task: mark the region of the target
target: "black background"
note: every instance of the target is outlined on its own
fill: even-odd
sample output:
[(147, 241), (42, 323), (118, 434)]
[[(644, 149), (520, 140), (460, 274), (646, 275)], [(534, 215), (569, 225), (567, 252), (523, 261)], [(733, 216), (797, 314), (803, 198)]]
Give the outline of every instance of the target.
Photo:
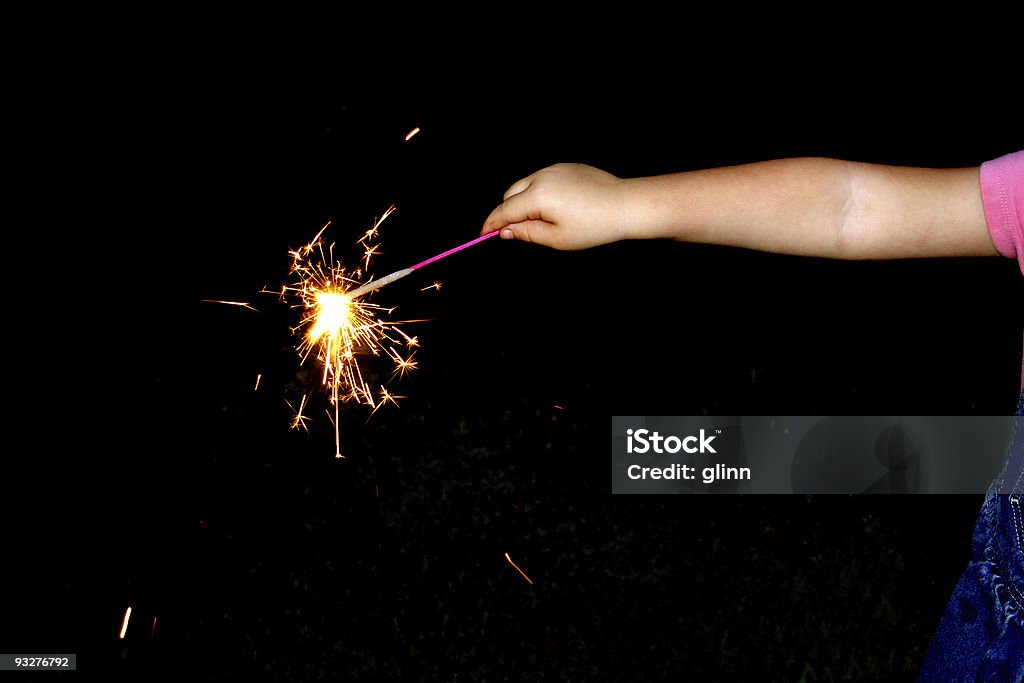
[[(401, 409), (350, 410), (343, 420), (343, 462), (333, 459), (333, 432), (322, 418), (306, 433), (288, 431), (288, 407), (312, 382), (291, 354), (293, 313), (257, 291), (286, 277), (287, 249), (306, 242), (329, 218), (338, 244), (350, 243), (393, 201), (399, 209), (385, 224), (378, 274), (405, 266), (469, 239), (512, 181), (551, 163), (571, 160), (634, 176), (805, 155), (920, 166), (970, 166), (1021, 148), (1019, 120), (986, 104), (986, 83), (927, 63), (837, 65), (823, 78), (812, 55), (661, 75), (608, 64), (582, 72), (572, 64), (539, 74), (536, 62), (462, 81), (409, 57), (369, 79), (358, 56), (318, 62), (328, 77), (231, 54), (200, 60), (183, 47), (165, 58), (134, 65), (130, 49), (86, 67), (69, 60), (34, 88), (39, 104), (10, 135), (25, 155), (12, 237), (9, 321), (12, 441), (4, 535), (8, 542), (1, 651), (78, 652), (80, 668), (116, 678), (290, 680), (395, 677), (410, 680), (668, 677), (832, 680), (907, 675), (915, 671), (969, 550), (970, 531), (981, 497), (611, 497), (607, 471), (611, 414), (1008, 414), (1018, 398), (1022, 331), (1020, 271), (1009, 259), (844, 263), (666, 242), (620, 243), (573, 254), (493, 240), (380, 292), (401, 318), (418, 318), (419, 371), (400, 384)], [(252, 301), (261, 313), (200, 302), (201, 298)], [(503, 558), (507, 551), (536, 583), (528, 586)], [(135, 610), (126, 640), (116, 638), (128, 604)], [(438, 279), (441, 292), (419, 291)]]

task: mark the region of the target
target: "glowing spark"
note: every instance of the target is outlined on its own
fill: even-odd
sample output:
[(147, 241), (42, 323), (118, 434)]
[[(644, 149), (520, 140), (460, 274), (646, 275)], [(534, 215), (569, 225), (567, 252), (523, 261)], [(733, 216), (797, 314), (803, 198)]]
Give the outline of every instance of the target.
[(419, 346), (418, 337), (410, 337), (400, 330), (398, 330), (399, 334), (404, 338), (406, 346), (410, 348), (414, 347)]
[(510, 564), (517, 570), (530, 585), (533, 585), (533, 581), (512, 561), (508, 553), (506, 551), (505, 557)]
[(417, 369), (418, 363), (414, 360), (415, 356), (415, 352), (407, 358), (403, 358), (396, 352), (393, 349), (388, 351), (395, 361), (395, 367), (391, 377), (397, 376), (402, 379), (407, 372)]
[(556, 404), (553, 404), (553, 408), (560, 410), (564, 410), (564, 407), (560, 405)]
[[(385, 211), (380, 218), (376, 219), (373, 226), (365, 232), (364, 236), (358, 242), (364, 245), (368, 239), (369, 240), (378, 236), (379, 232), (378, 227), (398, 208), (392, 203)], [(356, 271), (356, 276), (360, 277), (362, 273), (359, 269)], [(318, 234), (316, 238), (314, 238), (314, 242), (321, 236)]]
[[(289, 428), (294, 429), (301, 427), (308, 432), (308, 428), (306, 423), (310, 418), (303, 415), (303, 411), (307, 399), (307, 395), (303, 394), (298, 410), (295, 411), (295, 415)], [(293, 406), (286, 400), (285, 403), (293, 410), (295, 410)]]
[(369, 268), (369, 264), (372, 257), (378, 254), (379, 245), (375, 245), (365, 249), (364, 257), (365, 265), (364, 267)]
[(158, 617), (154, 616), (151, 629), (150, 640), (151, 638), (152, 640), (155, 635), (155, 631), (157, 623), (157, 618)]
[(397, 407), (399, 405), (397, 400), (407, 398), (404, 396), (397, 396), (390, 393), (384, 386), (380, 386), (379, 400), (371, 413), (371, 418), (374, 413), (386, 404), (390, 403)]
[(333, 221), (329, 220), (325, 224), (309, 243), (304, 248), (307, 254), (311, 253), (315, 247), (319, 244), (319, 240), (325, 230), (330, 226)]
[[(337, 424), (333, 416), (329, 410), (325, 410), (328, 420), (337, 433)], [(335, 457), (337, 459), (345, 459), (345, 456), (340, 453), (341, 452), (336, 452)]]
[(132, 610), (130, 605), (126, 610), (123, 620), (123, 623), (119, 635), (119, 639), (124, 639), (128, 625)]
[(439, 292), (442, 287), (442, 283), (439, 281), (435, 281), (434, 283), (426, 287), (420, 289), (420, 291), (426, 291), (432, 289)]
[(389, 402), (397, 407), (398, 405), (397, 399), (403, 399), (407, 397), (403, 396), (399, 396), (392, 394), (383, 386), (381, 386), (380, 399), (380, 405), (384, 405)]
[(405, 137), (405, 141), (409, 141), (410, 140), (422, 130), (418, 127), (416, 127), (410, 131)]
[(254, 391), (257, 391), (262, 377), (261, 373), (258, 373), (255, 384), (254, 389)]
[(213, 303), (236, 306), (246, 308), (255, 312), (260, 312), (250, 304), (246, 302), (241, 302), (221, 300), (212, 300), (202, 299), (201, 302), (208, 303)]

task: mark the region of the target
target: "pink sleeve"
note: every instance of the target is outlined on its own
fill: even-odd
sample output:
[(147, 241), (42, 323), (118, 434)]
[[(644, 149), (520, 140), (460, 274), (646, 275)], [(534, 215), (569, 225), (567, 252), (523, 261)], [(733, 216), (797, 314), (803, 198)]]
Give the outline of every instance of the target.
[[(999, 253), (1010, 258), (1016, 258), (1024, 273), (1024, 207), (1024, 150), (983, 163), (980, 170), (980, 183), (985, 215), (992, 241)], [(1024, 390), (1024, 360), (1022, 358), (1021, 385)]]
[(980, 181), (982, 198), (987, 222), (992, 241), (999, 253), (1009, 258), (1016, 258), (1024, 273), (1024, 208), (1024, 151), (1019, 151), (981, 164)]

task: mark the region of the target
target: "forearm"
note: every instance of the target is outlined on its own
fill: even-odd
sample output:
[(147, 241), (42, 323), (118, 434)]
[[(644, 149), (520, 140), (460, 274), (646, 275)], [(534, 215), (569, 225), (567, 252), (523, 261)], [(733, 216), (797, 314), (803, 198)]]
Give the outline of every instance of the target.
[(997, 254), (988, 235), (978, 184), (978, 169), (916, 169), (807, 158), (790, 159), (623, 181), (629, 235), (637, 238), (666, 237), (687, 241), (730, 245), (765, 251), (837, 258), (862, 259)]

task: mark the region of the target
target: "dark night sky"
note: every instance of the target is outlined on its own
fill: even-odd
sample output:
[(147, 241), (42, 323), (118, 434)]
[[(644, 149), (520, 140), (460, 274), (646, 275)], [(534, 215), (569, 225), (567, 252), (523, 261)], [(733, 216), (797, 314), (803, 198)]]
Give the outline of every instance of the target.
[[(303, 603), (285, 590), (298, 567), (330, 561), (334, 572), (306, 577), (334, 641), (358, 637), (361, 612), (371, 628), (423, 633), (426, 652), (453, 634), (431, 620), (450, 603), (439, 586), (466, 571), (458, 593), (483, 596), (454, 614), (490, 612), (524, 624), (550, 623), (588, 644), (625, 630), (638, 648), (647, 634), (636, 604), (659, 599), (670, 579), (623, 558), (641, 556), (689, 581), (696, 575), (667, 529), (699, 537), (746, 548), (765, 525), (819, 536), (825, 556), (832, 541), (855, 547), (869, 534), (856, 520), (881, 516), (884, 539), (931, 588), (901, 596), (923, 643), (965, 558), (977, 498), (826, 501), (808, 513), (798, 500), (639, 501), (611, 498), (607, 474), (609, 420), (622, 414), (1009, 414), (1017, 398), (1022, 340), (1024, 279), (1009, 259), (843, 263), (673, 243), (621, 243), (574, 254), (490, 241), (382, 294), (406, 318), (422, 318), (420, 371), (400, 387), (409, 397), (400, 410), (383, 410), (368, 424), (358, 408), (346, 418), (347, 464), (332, 461), (332, 433), (321, 421), (309, 435), (289, 433), (284, 402), (301, 388), (288, 337), (289, 312), (253, 293), (284, 278), (288, 248), (301, 244), (332, 218), (344, 244), (394, 201), (399, 211), (384, 225), (380, 274), (470, 239), (511, 182), (552, 162), (584, 162), (626, 177), (804, 155), (922, 166), (970, 166), (1020, 148), (1024, 139), (1012, 114), (976, 108), (982, 84), (887, 68), (851, 70), (828, 82), (792, 64), (763, 63), (741, 74), (693, 73), (683, 82), (610, 75), (589, 85), (568, 69), (520, 91), (503, 79), (477, 92), (424, 75), (412, 87), (396, 72), (373, 89), (351, 86), (344, 73), (320, 80), (232, 66), (155, 64), (143, 80), (127, 73), (89, 80), (73, 73), (54, 85), (45, 117), (23, 131), (36, 163), (26, 168), (28, 212), (18, 234), (11, 338), (24, 350), (12, 356), (22, 445), (5, 535), (21, 544), (68, 539), (16, 557), (0, 650), (76, 651), (100, 668), (124, 674), (165, 669), (171, 649), (189, 661), (211, 656), (225, 672), (243, 672), (230, 656), (296, 667), (292, 680), (312, 678), (295, 663), (301, 656), (338, 665), (285, 616), (248, 614), (240, 605), (266, 603), (288, 611)], [(500, 660), (517, 647), (552, 658), (551, 643), (576, 642), (485, 622), (475, 643)], [(166, 617), (166, 650), (140, 637), (125, 650), (113, 637), (129, 601), (144, 615)], [(528, 603), (500, 560), (510, 548), (549, 583), (562, 572), (559, 596), (536, 591)], [(402, 658), (379, 631), (354, 672), (395, 675)], [(556, 568), (550, 559), (587, 542), (602, 549), (587, 561), (612, 583)], [(604, 664), (595, 652), (552, 670), (573, 678)], [(424, 679), (478, 669), (427, 658)], [(198, 303), (204, 298), (256, 301), (261, 314)], [(480, 518), (471, 538), (455, 532), (427, 549), (420, 540)], [(730, 573), (752, 578), (762, 567), (737, 550)], [(483, 462), (494, 486), (478, 496), (459, 487), (480, 474)], [(781, 567), (802, 562), (800, 545), (772, 550)], [(811, 583), (831, 592), (835, 575), (827, 566), (809, 574)], [(717, 629), (719, 612), (674, 604)], [(535, 528), (581, 529), (522, 542)], [(753, 614), (769, 608), (762, 594), (743, 608)], [(418, 571), (438, 573), (420, 584), (401, 577)], [(439, 294), (418, 291), (436, 278), (446, 284)], [(259, 569), (279, 578), (239, 582)], [(425, 485), (427, 503), (402, 491)], [(265, 374), (259, 395), (250, 391), (257, 372)], [(423, 132), (407, 144), (402, 136), (416, 125)], [(393, 497), (375, 501), (373, 483)], [(649, 621), (662, 638), (670, 623)], [(433, 506), (431, 495), (457, 491)]]

